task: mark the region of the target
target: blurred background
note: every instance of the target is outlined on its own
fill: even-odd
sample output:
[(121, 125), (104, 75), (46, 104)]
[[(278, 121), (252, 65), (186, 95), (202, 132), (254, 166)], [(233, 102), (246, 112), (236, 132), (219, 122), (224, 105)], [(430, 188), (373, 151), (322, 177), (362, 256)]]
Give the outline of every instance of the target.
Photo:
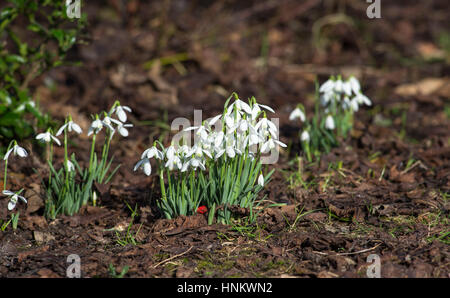
[[(22, 116), (35, 124), (50, 125), (53, 119), (60, 120), (69, 113), (78, 117), (87, 127), (90, 114), (109, 107), (116, 98), (132, 108), (135, 113), (134, 123), (143, 128), (136, 130), (135, 136), (148, 144), (155, 135), (167, 130), (171, 119), (182, 116), (192, 118), (194, 108), (203, 110), (205, 118), (220, 112), (226, 98), (235, 90), (244, 100), (253, 95), (260, 101), (276, 109), (283, 122), (297, 103), (302, 102), (309, 110), (312, 106), (316, 79), (321, 83), (331, 75), (356, 76), (361, 82), (365, 93), (377, 104), (389, 105), (419, 101), (436, 104), (441, 110), (448, 110), (450, 57), (449, 4), (447, 0), (422, 1), (380, 1), (379, 12), (382, 18), (369, 18), (368, 9), (371, 4), (361, 0), (288, 0), (238, 1), (163, 0), (155, 1), (119, 0), (81, 1), (81, 18), (53, 22), (57, 29), (39, 30), (50, 15), (57, 17), (64, 8), (64, 1), (53, 1), (61, 6), (48, 7), (49, 1), (10, 1), (2, 3), (2, 51), (4, 68), (13, 60), (20, 64), (21, 72), (13, 74), (17, 79), (17, 89), (11, 90), (3, 70), (0, 95), (1, 105), (7, 105), (11, 98), (20, 98), (19, 89), (25, 86), (31, 101), (39, 103), (39, 111), (48, 117), (33, 122), (33, 116)], [(46, 64), (39, 60), (36, 68), (28, 61), (19, 60), (25, 51), (8, 32), (16, 30), (23, 43), (33, 44), (35, 32), (40, 37), (48, 35), (40, 45), (53, 43), (47, 48), (57, 54), (45, 56)], [(21, 6), (20, 2), (39, 2), (33, 13), (34, 23), (21, 16), (23, 9), (15, 12), (20, 16), (5, 26), (6, 7)], [(407, 113), (424, 112), (413, 105), (405, 108)], [(46, 61), (62, 53), (58, 63)], [(6, 59), (5, 54), (15, 52), (17, 57)], [(3, 141), (13, 136), (3, 131)], [(12, 121), (0, 120), (4, 128)], [(425, 123), (435, 128), (440, 124)]]

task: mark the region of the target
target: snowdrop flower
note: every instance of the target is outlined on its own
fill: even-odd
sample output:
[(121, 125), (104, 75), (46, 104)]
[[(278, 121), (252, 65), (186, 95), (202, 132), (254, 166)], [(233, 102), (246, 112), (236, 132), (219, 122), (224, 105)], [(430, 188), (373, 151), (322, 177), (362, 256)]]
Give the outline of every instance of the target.
[(307, 130), (304, 130), (301, 135), (301, 141), (305, 142), (309, 142), (310, 138), (310, 136)]
[(344, 89), (344, 84), (342, 80), (340, 79), (339, 79), (334, 82), (334, 91), (338, 93), (342, 93)]
[(280, 147), (287, 147), (287, 145), (283, 143), (278, 140), (272, 138), (268, 138), (270, 139), (262, 145), (261, 150), (262, 153), (266, 153), (275, 148), (277, 143)]
[(330, 130), (334, 130), (335, 128), (335, 123), (333, 117), (330, 115), (328, 115), (325, 122), (325, 127)]
[(356, 94), (358, 94), (360, 92), (361, 88), (359, 81), (354, 77), (353, 76), (348, 79), (348, 83), (350, 84), (352, 91)]
[(247, 120), (243, 119), (239, 122), (238, 126), (239, 124), (239, 130), (242, 132), (246, 132), (249, 128), (250, 123)]
[(223, 131), (221, 131), (214, 135), (213, 134), (214, 140), (214, 148), (217, 149), (221, 147), (224, 139), (225, 137), (225, 135)]
[(97, 119), (93, 121), (88, 131), (88, 133), (87, 135), (89, 136), (94, 133), (95, 134), (96, 134), (101, 131), (102, 127), (103, 129), (103, 124), (101, 120), (97, 118)]
[(264, 134), (267, 130), (275, 132), (279, 131), (278, 130), (275, 124), (267, 119), (268, 118), (263, 118), (255, 125), (255, 129), (259, 130)]
[(350, 106), (352, 109), (352, 110), (356, 112), (357, 110), (358, 112), (359, 107), (358, 100), (355, 98), (357, 97), (353, 98), (350, 102), (349, 100)]
[(17, 146), (17, 142), (12, 148), (7, 151), (3, 159), (6, 161), (9, 157), (9, 156), (12, 152), (14, 155), (18, 155), (21, 157), (27, 157), (28, 155), (27, 151), (23, 148), (18, 145)]
[(228, 112), (229, 115), (231, 113), (233, 109), (237, 111), (238, 113), (242, 114), (242, 110), (249, 115), (253, 114), (252, 113), (252, 110), (248, 104), (243, 101), (242, 101), (239, 99), (237, 99), (234, 103), (230, 105), (230, 109)]
[(254, 120), (255, 120), (261, 111), (261, 108), (263, 108), (273, 113), (275, 113), (275, 111), (270, 107), (269, 106), (256, 103), (255, 103), (252, 108), (251, 113), (251, 119)]
[(197, 126), (189, 127), (183, 130), (183, 131), (187, 131), (196, 130), (195, 134), (203, 141), (207, 139), (208, 135), (208, 131), (206, 127), (202, 125), (203, 126)]
[(178, 148), (177, 153), (178, 156), (183, 157), (184, 157), (189, 153), (190, 149), (187, 145), (182, 145), (182, 146)]
[(182, 167), (182, 163), (181, 160), (177, 155), (173, 154), (169, 159), (168, 157), (167, 163), (166, 161), (165, 167), (172, 171), (175, 167), (179, 169), (179, 171)]
[(298, 118), (299, 119), (303, 122), (305, 121), (305, 115), (303, 111), (298, 107), (291, 112), (291, 113), (289, 117), (289, 120), (294, 120)]
[(140, 168), (142, 168), (144, 173), (148, 176), (150, 176), (152, 170), (150, 160), (149, 158), (143, 158), (135, 165), (134, 170), (135, 171)]
[(59, 140), (48, 131), (47, 132), (38, 134), (36, 137), (36, 139), (46, 143), (54, 142), (59, 146), (61, 146), (61, 144)]
[(133, 127), (133, 124), (128, 124), (122, 123), (117, 126), (117, 128), (118, 132), (124, 137), (128, 137), (129, 133), (127, 129), (125, 128), (129, 127)]
[(113, 128), (112, 123), (117, 124), (115, 125), (119, 125), (123, 124), (119, 121), (110, 117), (107, 115), (106, 114), (103, 120), (102, 119), (102, 124), (112, 131), (115, 131), (114, 126)]
[(147, 149), (142, 153), (141, 158), (141, 159), (145, 159), (145, 158), (149, 159), (153, 158), (162, 160), (164, 157), (164, 156), (163, 152), (157, 149), (156, 146), (154, 146), (152, 147)]
[(201, 170), (205, 170), (206, 169), (204, 164), (202, 160), (200, 158), (194, 157), (193, 157), (184, 164), (183, 165), (181, 169), (181, 172), (185, 172), (190, 167), (194, 169), (195, 171), (199, 166)]
[(171, 159), (173, 159), (176, 155), (176, 150), (174, 146), (169, 146), (169, 147), (165, 149), (165, 154), (166, 158), (170, 160)]
[(62, 132), (67, 128), (70, 133), (72, 130), (79, 134), (83, 133), (82, 132), (82, 130), (80, 126), (71, 120), (70, 121), (61, 126), (61, 127), (57, 132), (55, 136), (57, 136), (61, 135)]
[(69, 160), (68, 159), (66, 163), (67, 169), (68, 172), (72, 172), (75, 168), (73, 163)]
[(335, 96), (333, 92), (328, 92), (323, 94), (320, 97), (320, 104), (321, 102), (322, 106), (324, 106), (328, 105), (328, 104), (333, 98)]
[(319, 91), (321, 93), (328, 93), (332, 91), (335, 87), (335, 83), (332, 79), (328, 79), (327, 81), (320, 86)]
[(350, 81), (345, 81), (347, 82), (343, 82), (342, 87), (343, 90), (346, 95), (351, 96), (352, 94), (352, 83), (351, 85)]
[(10, 198), (11, 196), (10, 201), (8, 204), (8, 210), (10, 211), (14, 209), (18, 201), (18, 199), (20, 199), (26, 203), (27, 203), (27, 200), (22, 196), (18, 195), (18, 194), (8, 190), (3, 190), (2, 192), (3, 194), (9, 196)]
[(264, 178), (262, 173), (261, 173), (258, 178), (258, 184), (263, 187), (264, 185)]
[(249, 138), (248, 141), (249, 146), (256, 145), (260, 144), (264, 139), (263, 139), (254, 127), (250, 125), (249, 128), (250, 128), (248, 138)]
[(364, 95), (360, 92), (359, 94), (358, 92), (354, 98), (359, 104), (364, 104), (368, 106), (371, 106), (372, 102), (371, 101), (368, 97)]
[(120, 121), (124, 123), (125, 122), (127, 121), (127, 116), (126, 112), (127, 112), (131, 113), (132, 111), (130, 107), (126, 106), (123, 106), (119, 105), (115, 107), (112, 112), (113, 113), (115, 112)]
[(212, 156), (210, 152), (202, 147), (202, 144), (195, 144), (186, 156), (187, 157), (189, 158), (190, 157), (193, 155), (198, 158), (204, 157), (203, 156), (204, 154), (208, 156), (210, 158), (212, 158)]

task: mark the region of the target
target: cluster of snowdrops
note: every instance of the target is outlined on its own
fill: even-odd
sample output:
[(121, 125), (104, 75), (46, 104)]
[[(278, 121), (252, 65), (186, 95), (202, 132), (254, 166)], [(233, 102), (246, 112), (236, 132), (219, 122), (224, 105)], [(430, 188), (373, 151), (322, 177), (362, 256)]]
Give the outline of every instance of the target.
[[(262, 158), (277, 151), (279, 146), (286, 147), (279, 139), (279, 129), (269, 116), (275, 112), (270, 106), (258, 104), (253, 97), (247, 102), (240, 100), (237, 94), (233, 93), (226, 102), (222, 113), (205, 121), (200, 125), (183, 129), (188, 137), (175, 140), (167, 147), (158, 141), (143, 152), (133, 170), (142, 169), (145, 174), (151, 176), (153, 167), (157, 172), (161, 194), (156, 203), (162, 214), (167, 218), (208, 212), (208, 223), (218, 222), (228, 224), (233, 221), (236, 208), (248, 210), (247, 220), (251, 222), (255, 220), (259, 210), (258, 205), (264, 200), (258, 195), (269, 181), (274, 170), (268, 171), (267, 166), (262, 162)], [(59, 214), (73, 215), (89, 202), (95, 205), (98, 197), (92, 185), (108, 183), (117, 171), (120, 165), (112, 169), (113, 157), (108, 153), (113, 135), (128, 136), (128, 129), (133, 125), (126, 123), (130, 108), (116, 101), (110, 110), (92, 116), (93, 120), (87, 134), (92, 140), (88, 165), (83, 167), (77, 161), (75, 153), (69, 154), (69, 135), (83, 133), (81, 128), (70, 116), (54, 135), (51, 129), (37, 135), (36, 139), (46, 144), (49, 175), (42, 183), (46, 191), (45, 216), (53, 219)], [(362, 105), (371, 105), (371, 101), (362, 93), (360, 83), (353, 76), (344, 82), (340, 76), (331, 78), (322, 85), (316, 87), (316, 106), (312, 117), (307, 119), (303, 105), (299, 104), (290, 115), (290, 120), (300, 119), (304, 123), (302, 129), (299, 133), (304, 153), (309, 161), (337, 145), (340, 137), (345, 137), (353, 124), (353, 114)], [(10, 144), (4, 157), (5, 165), (3, 194), (11, 198), (7, 208), (12, 211), (20, 199), (26, 203), (26, 198), (21, 195), (23, 189), (18, 191), (6, 190), (8, 159), (12, 156), (26, 157), (29, 153), (14, 140)], [(64, 158), (57, 168), (53, 158), (53, 147), (64, 145)], [(17, 226), (19, 212), (11, 215), (13, 227)], [(194, 145), (190, 145), (192, 131), (194, 135)], [(101, 150), (97, 152), (98, 143), (101, 142)], [(101, 131), (105, 132), (103, 136), (98, 136)], [(62, 144), (58, 137), (63, 136)]]

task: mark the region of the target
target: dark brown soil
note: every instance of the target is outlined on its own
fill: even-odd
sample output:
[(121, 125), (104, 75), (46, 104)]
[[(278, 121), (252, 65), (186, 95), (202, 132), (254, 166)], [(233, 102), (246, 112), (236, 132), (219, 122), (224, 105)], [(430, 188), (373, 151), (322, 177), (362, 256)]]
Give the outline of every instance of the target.
[[(61, 67), (33, 82), (36, 97), (55, 119), (62, 120), (68, 112), (86, 129), (90, 114), (108, 108), (116, 98), (135, 111), (131, 120), (135, 125), (128, 139), (112, 144), (112, 151), (122, 166), (110, 186), (98, 187), (100, 208), (89, 206), (73, 217), (61, 216), (50, 222), (43, 217), (43, 193), (39, 180), (46, 175), (46, 166), (39, 148), (26, 145), (31, 157), (11, 165), (10, 184), (25, 188), (29, 204), (18, 206), (21, 213), (18, 229), (0, 232), (0, 277), (66, 277), (67, 255), (79, 254), (83, 277), (110, 277), (110, 263), (120, 272), (127, 265), (126, 277), (366, 277), (368, 254), (378, 254), (381, 258), (381, 277), (450, 277), (449, 247), (450, 171), (450, 43), (448, 1), (383, 1), (382, 19), (367, 19), (365, 1), (183, 1), (88, 1), (82, 9), (89, 17), (88, 44), (79, 46), (70, 53), (70, 58), (84, 63), (81, 67)], [(280, 119), (282, 141), (290, 145), (282, 154), (273, 180), (265, 190), (266, 206), (274, 202), (287, 204), (262, 210), (257, 224), (252, 226), (207, 225), (205, 214), (171, 220), (162, 219), (154, 204), (158, 196), (155, 178), (136, 173), (132, 169), (141, 152), (161, 135), (166, 142), (171, 135), (160, 123), (168, 124), (177, 117), (193, 118), (194, 109), (202, 109), (204, 118), (220, 112), (225, 99), (234, 90), (243, 98), (255, 96), (259, 102), (272, 106)], [(357, 75), (374, 106), (357, 112), (352, 136), (315, 164), (299, 164), (294, 160), (299, 153), (298, 135), (299, 127), (287, 120), (290, 112), (299, 101), (311, 111), (313, 104), (314, 82), (338, 73)], [(126, 203), (139, 208), (132, 229), (138, 243), (122, 246), (119, 242), (131, 220)], [(88, 140), (80, 138), (77, 157), (88, 156)], [(176, 63), (154, 63), (149, 70), (148, 62), (176, 55)], [(0, 219), (7, 219), (7, 199), (0, 201)], [(51, 79), (57, 84), (55, 89), (46, 85)]]

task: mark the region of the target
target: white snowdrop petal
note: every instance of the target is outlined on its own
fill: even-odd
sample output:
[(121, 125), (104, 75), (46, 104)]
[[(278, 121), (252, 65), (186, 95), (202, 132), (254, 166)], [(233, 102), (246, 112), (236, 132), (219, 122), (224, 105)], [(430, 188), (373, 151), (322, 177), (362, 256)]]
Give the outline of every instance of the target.
[(144, 162), (144, 168), (143, 166), (144, 173), (148, 176), (152, 175), (151, 174), (151, 165), (149, 161), (145, 161), (147, 162)]
[(81, 127), (77, 124), (73, 122), (72, 123), (72, 128), (76, 133), (81, 134), (82, 132), (82, 131)]
[(129, 133), (127, 129), (126, 128), (122, 126), (122, 127), (119, 128), (119, 133), (124, 137), (128, 137)]
[(209, 121), (209, 125), (214, 125), (222, 116), (222, 114), (218, 115), (214, 117)]
[(309, 142), (310, 138), (310, 136), (308, 132), (309, 131), (303, 131), (301, 135), (301, 140), (305, 142)]
[(8, 210), (10, 211), (14, 209), (16, 205), (16, 202), (14, 202), (11, 200), (8, 204)]
[(55, 136), (51, 136), (52, 140), (59, 146), (61, 146), (61, 142), (59, 141), (60, 140), (55, 137)]
[(333, 130), (335, 127), (335, 125), (333, 117), (330, 115), (328, 115), (325, 122), (325, 127), (330, 130)]
[(55, 135), (56, 136), (62, 135), (61, 134), (67, 126), (69, 124), (65, 123), (67, 124), (62, 125)]
[(118, 117), (121, 122), (126, 122), (127, 118), (127, 116), (124, 110), (121, 107), (120, 109), (118, 108), (116, 112), (116, 113)]
[(264, 186), (264, 178), (262, 174), (260, 174), (258, 178), (258, 183), (260, 186)]
[(267, 110), (273, 113), (275, 113), (275, 111), (270, 107), (266, 105), (258, 104), (258, 106), (262, 107)]
[(2, 194), (9, 196), (11, 196), (15, 194), (15, 193), (9, 190), (4, 190), (3, 189)]
[(26, 157), (28, 155), (27, 151), (23, 148), (22, 147), (18, 147), (17, 150), (17, 154), (21, 157)]

